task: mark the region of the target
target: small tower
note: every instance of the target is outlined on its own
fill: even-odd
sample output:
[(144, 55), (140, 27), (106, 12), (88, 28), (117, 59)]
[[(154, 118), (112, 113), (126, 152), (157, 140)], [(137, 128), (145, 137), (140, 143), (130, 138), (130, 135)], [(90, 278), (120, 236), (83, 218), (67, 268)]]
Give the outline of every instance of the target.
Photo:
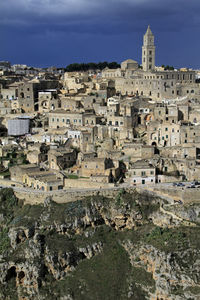
[(155, 51), (154, 40), (154, 36), (151, 31), (150, 26), (148, 26), (147, 30), (143, 38), (142, 55), (142, 66), (144, 71), (151, 71), (155, 69)]

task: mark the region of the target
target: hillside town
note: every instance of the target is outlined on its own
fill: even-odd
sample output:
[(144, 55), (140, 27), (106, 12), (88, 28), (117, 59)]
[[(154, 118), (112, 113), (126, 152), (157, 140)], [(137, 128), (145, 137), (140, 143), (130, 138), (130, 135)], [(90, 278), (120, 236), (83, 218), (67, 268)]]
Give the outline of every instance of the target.
[(199, 181), (200, 174), (200, 71), (185, 68), (177, 69), (168, 66), (156, 67), (156, 59), (154, 37), (149, 25), (143, 38), (142, 55), (142, 65), (131, 59), (124, 60), (118, 68), (90, 69), (86, 71), (79, 71), (69, 72), (55, 67), (45, 68), (35, 68), (24, 65), (12, 65), (6, 61), (0, 62), (0, 183), (9, 182), (12, 186), (16, 185), (46, 192), (66, 189), (103, 188), (126, 184), (130, 186), (145, 185), (152, 185), (162, 183), (176, 183), (186, 181)]

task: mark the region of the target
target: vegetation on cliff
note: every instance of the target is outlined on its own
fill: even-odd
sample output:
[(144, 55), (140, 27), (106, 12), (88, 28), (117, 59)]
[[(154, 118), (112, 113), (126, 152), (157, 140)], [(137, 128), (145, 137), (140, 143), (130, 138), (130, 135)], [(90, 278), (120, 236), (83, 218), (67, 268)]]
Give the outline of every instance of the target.
[(79, 201), (63, 204), (58, 204), (47, 198), (43, 205), (25, 205), (14, 196), (12, 189), (2, 189), (0, 193), (0, 299), (36, 299), (41, 300), (50, 298), (63, 300), (82, 299), (155, 299), (199, 299), (199, 271), (198, 262), (200, 258), (199, 241), (197, 237), (199, 233), (199, 226), (187, 227), (181, 223), (174, 225), (172, 218), (168, 226), (161, 226), (159, 222), (159, 210), (163, 200), (146, 193), (139, 194), (136, 190), (129, 194), (122, 189), (114, 199), (98, 196)]

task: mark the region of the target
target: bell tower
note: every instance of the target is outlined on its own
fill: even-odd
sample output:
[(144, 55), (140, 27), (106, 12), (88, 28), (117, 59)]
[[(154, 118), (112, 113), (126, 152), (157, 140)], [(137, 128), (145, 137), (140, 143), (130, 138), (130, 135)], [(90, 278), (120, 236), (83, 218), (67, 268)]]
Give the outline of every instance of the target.
[(149, 25), (143, 38), (142, 55), (142, 66), (144, 71), (153, 71), (155, 68), (155, 51), (154, 40), (154, 36), (151, 30)]

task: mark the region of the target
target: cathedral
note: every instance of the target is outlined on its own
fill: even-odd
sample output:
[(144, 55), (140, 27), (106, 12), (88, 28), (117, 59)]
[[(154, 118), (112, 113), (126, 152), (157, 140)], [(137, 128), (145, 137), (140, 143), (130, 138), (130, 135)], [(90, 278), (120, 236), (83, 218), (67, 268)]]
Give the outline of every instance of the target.
[(155, 51), (154, 36), (149, 25), (143, 37), (142, 54), (142, 62), (141, 67), (135, 60), (127, 59), (121, 63), (121, 68), (113, 70), (107, 68), (103, 70), (102, 77), (114, 79), (116, 91), (124, 95), (137, 95), (151, 98), (152, 100), (159, 101), (167, 99), (176, 99), (186, 97), (197, 99), (200, 97), (199, 86), (195, 82), (195, 71), (185, 69), (165, 70), (161, 67), (157, 67), (155, 64)]

